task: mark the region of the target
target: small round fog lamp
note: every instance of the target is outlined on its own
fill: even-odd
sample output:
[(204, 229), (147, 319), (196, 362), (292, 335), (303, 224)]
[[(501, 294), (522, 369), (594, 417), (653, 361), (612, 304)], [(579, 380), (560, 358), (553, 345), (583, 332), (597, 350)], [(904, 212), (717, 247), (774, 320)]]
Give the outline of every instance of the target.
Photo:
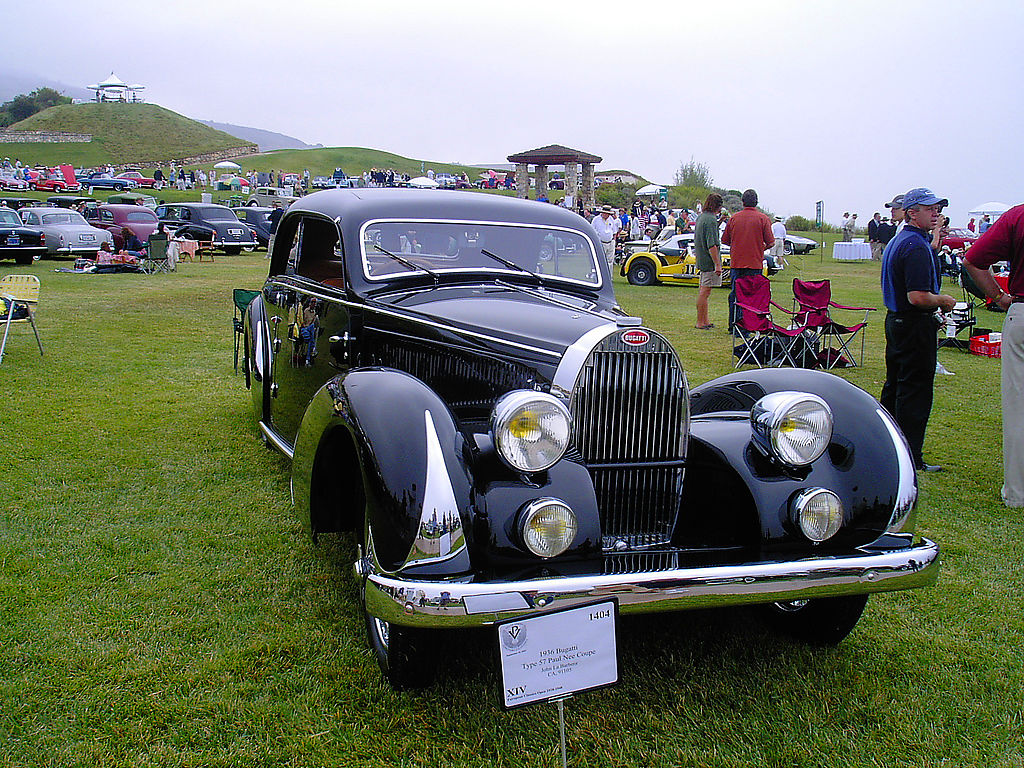
[(542, 498), (530, 502), (520, 510), (518, 521), (519, 534), (523, 544), (528, 551), (540, 557), (547, 558), (557, 556), (570, 547), (576, 536), (578, 525), (574, 512), (562, 501), (552, 498)]
[(841, 501), (835, 493), (825, 489), (817, 488), (803, 491), (795, 497), (792, 503), (792, 516), (803, 534), (810, 540), (817, 543), (823, 542), (836, 534), (840, 528), (843, 518), (843, 511)]

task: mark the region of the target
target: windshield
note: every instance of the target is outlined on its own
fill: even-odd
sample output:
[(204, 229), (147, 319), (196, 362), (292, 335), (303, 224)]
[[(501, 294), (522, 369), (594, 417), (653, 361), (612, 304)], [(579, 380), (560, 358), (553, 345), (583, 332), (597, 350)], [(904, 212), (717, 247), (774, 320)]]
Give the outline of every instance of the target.
[(56, 224), (72, 224), (88, 226), (86, 220), (78, 213), (69, 211), (61, 213), (45, 214), (41, 216), (43, 224), (53, 225)]
[[(488, 251), (531, 272), (593, 286), (600, 285), (600, 273), (594, 251), (588, 238), (574, 230), (538, 226), (473, 222), (404, 221), (379, 221), (366, 223), (362, 229), (362, 257), (364, 273), (369, 280), (381, 280), (408, 274), (486, 271), (519, 272), (501, 264), (482, 251)], [(413, 270), (382, 252), (394, 253), (422, 269)]]
[(0, 223), (11, 225), (21, 226), (22, 222), (16, 213), (10, 209), (0, 208)]

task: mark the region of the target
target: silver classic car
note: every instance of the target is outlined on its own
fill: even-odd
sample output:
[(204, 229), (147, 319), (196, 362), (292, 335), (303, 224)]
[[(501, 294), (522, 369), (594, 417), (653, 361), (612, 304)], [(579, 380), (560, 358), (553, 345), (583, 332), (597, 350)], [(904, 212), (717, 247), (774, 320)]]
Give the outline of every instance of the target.
[(893, 419), (872, 396), (837, 376), (814, 371), (770, 369), (737, 372), (692, 387), (669, 340), (619, 308), (597, 234), (584, 219), (559, 207), (489, 195), (446, 194), (410, 189), (358, 189), (317, 192), (290, 205), (277, 230), (267, 280), (245, 312), (243, 365), (262, 439), (291, 460), (292, 501), (312, 538), (347, 531), (371, 648), (388, 682), (399, 688), (426, 684), (438, 666), (437, 630), (484, 626), (611, 598), (623, 614), (756, 603), (779, 630), (813, 643), (837, 643), (853, 629), (872, 593), (926, 586), (938, 576), (938, 546), (913, 534), (918, 484), (908, 447)]
[(42, 231), (45, 235), (48, 256), (94, 256), (99, 249), (102, 242), (110, 242), (113, 248), (113, 238), (110, 232), (94, 227), (76, 211), (61, 208), (41, 207), (27, 207), (17, 211), (25, 225)]

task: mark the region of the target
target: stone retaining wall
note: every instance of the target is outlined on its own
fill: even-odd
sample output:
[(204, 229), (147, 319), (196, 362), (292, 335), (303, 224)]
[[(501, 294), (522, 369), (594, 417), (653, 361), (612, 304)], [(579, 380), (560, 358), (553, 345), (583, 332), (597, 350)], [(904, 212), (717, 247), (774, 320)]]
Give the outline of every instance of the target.
[(258, 153), (258, 146), (252, 145), (227, 149), (201, 155), (182, 158), (175, 158), (174, 161), (178, 166), (197, 165), (232, 159)]
[(86, 134), (51, 131), (10, 131), (0, 129), (0, 143), (89, 143), (93, 138), (91, 134)]

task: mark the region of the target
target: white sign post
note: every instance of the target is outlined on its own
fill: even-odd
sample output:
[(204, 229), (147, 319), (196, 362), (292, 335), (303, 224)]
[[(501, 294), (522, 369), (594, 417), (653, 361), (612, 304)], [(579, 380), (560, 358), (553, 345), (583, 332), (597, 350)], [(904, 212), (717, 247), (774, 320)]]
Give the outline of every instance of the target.
[(566, 765), (564, 714), (564, 701), (574, 693), (609, 686), (618, 682), (616, 636), (617, 600), (609, 599), (604, 601), (498, 624), (499, 649), (502, 669), (504, 707), (508, 709), (538, 702), (554, 702), (558, 706), (562, 759), (562, 765)]

